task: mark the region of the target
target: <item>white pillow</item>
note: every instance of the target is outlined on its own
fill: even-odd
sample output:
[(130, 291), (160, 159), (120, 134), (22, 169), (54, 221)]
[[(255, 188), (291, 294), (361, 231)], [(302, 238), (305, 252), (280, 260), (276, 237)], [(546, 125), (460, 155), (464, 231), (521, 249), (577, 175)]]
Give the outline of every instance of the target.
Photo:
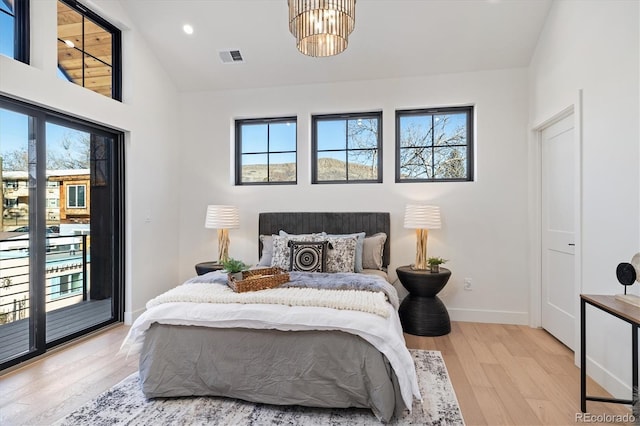
[(300, 237), (304, 238), (309, 237), (322, 237), (328, 235), (324, 232), (317, 233), (299, 234), (290, 234), (284, 231), (285, 230), (280, 230), (279, 232), (279, 236), (286, 237), (290, 238), (290, 239), (302, 241), (302, 240), (297, 239)]

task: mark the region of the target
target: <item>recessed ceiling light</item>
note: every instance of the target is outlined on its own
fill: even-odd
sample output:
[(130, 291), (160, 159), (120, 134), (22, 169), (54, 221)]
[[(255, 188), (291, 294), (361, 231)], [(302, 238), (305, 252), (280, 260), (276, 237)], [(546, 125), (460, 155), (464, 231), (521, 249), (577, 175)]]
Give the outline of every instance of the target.
[(187, 24), (186, 23), (183, 27), (183, 31), (187, 34), (190, 35), (194, 33), (194, 29), (191, 25)]

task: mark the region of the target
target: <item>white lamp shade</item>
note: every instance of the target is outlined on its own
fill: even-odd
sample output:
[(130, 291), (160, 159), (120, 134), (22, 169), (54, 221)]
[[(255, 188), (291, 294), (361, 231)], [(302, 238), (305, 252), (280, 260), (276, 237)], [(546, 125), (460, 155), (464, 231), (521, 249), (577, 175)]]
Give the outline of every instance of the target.
[(226, 205), (209, 205), (207, 208), (205, 222), (205, 228), (220, 229), (235, 229), (239, 228), (239, 212), (237, 207)]
[(441, 224), (440, 207), (431, 205), (412, 205), (410, 204), (406, 206), (404, 222), (404, 228), (415, 229), (441, 229)]

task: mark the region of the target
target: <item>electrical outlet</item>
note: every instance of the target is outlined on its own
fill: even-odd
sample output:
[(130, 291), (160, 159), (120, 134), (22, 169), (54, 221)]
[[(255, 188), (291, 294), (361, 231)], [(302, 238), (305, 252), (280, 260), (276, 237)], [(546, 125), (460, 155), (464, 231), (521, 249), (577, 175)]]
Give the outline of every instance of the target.
[(465, 278), (464, 281), (464, 290), (471, 291), (472, 289), (472, 279), (470, 278)]

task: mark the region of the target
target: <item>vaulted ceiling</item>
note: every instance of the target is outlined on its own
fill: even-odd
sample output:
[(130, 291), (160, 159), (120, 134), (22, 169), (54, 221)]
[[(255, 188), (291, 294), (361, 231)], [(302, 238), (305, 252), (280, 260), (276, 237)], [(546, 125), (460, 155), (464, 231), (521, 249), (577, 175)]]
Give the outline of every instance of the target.
[[(336, 56), (321, 58), (306, 57), (297, 51), (294, 37), (289, 33), (287, 0), (122, 0), (123, 7), (132, 18), (135, 28), (145, 39), (178, 88), (183, 91), (216, 90), (388, 78), (497, 69), (528, 66), (552, 0), (357, 0), (355, 26), (346, 51)], [(245, 62), (225, 64), (219, 59), (219, 51), (240, 50)], [(184, 34), (183, 24), (193, 25), (193, 35)]]

